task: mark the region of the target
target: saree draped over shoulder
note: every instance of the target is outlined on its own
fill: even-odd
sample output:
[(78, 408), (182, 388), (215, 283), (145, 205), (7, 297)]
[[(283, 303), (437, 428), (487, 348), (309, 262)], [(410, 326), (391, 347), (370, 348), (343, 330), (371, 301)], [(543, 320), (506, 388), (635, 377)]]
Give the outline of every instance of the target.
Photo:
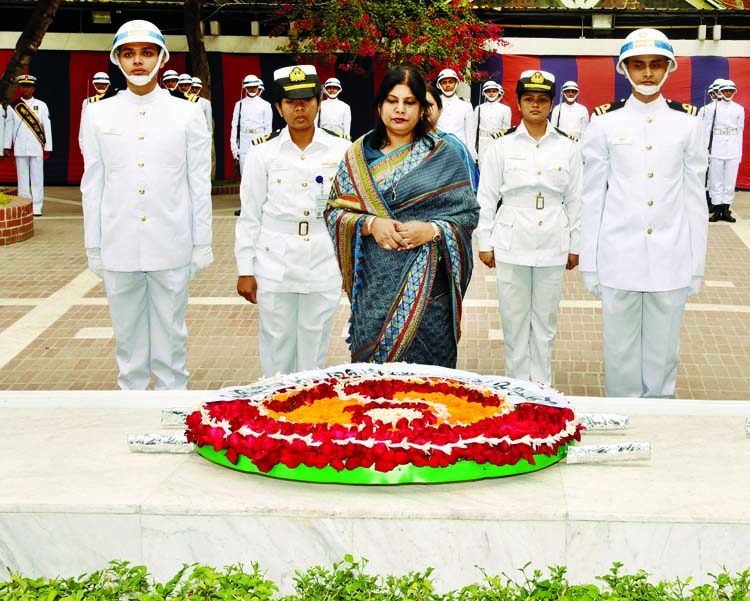
[[(399, 361), (455, 367), (462, 310), (462, 298), (468, 286), (473, 266), (471, 238), (478, 221), (479, 208), (469, 172), (458, 151), (443, 139), (432, 135), (433, 148), (425, 139), (385, 154), (370, 147), (367, 134), (351, 146), (340, 167), (330, 195), (326, 216), (347, 294), (352, 306), (349, 343), (353, 361), (381, 363)], [(362, 226), (369, 215), (406, 222), (415, 220), (436, 223), (441, 232), (440, 240), (411, 249), (386, 251), (379, 246), (372, 236), (361, 236)]]

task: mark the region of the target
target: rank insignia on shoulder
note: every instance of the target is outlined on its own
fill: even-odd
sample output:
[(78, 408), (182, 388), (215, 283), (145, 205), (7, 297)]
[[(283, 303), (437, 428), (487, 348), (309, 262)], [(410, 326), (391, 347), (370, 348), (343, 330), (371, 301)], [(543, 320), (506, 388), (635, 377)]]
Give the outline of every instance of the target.
[(603, 104), (599, 106), (594, 109), (595, 114), (600, 116), (618, 109), (622, 108), (625, 104), (625, 99), (621, 99), (612, 103)]
[(555, 131), (556, 131), (563, 136), (575, 142), (579, 142), (579, 138), (560, 129), (556, 127), (555, 126)]
[(342, 133), (337, 132), (326, 128), (319, 128), (323, 131), (330, 135), (347, 140), (351, 140), (350, 136), (345, 135)]
[(278, 136), (281, 132), (281, 130), (276, 130), (272, 132), (259, 137), (252, 140), (252, 145), (257, 145), (261, 144)]
[(200, 97), (199, 95), (187, 94), (186, 93), (186, 98), (189, 102), (196, 103), (199, 101)]
[(516, 131), (517, 127), (518, 126), (514, 126), (505, 130), (501, 130), (494, 133), (490, 136), (494, 139), (498, 139), (504, 136), (512, 133)]
[(667, 100), (667, 105), (672, 109), (677, 111), (686, 113), (692, 116), (697, 116), (698, 112), (698, 107), (685, 103), (681, 103), (677, 101), (671, 100)]

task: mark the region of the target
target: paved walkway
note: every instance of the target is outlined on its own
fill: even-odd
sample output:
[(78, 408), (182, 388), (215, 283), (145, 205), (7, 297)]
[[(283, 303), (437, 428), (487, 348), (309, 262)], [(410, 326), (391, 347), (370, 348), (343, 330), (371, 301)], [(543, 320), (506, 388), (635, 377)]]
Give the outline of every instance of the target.
[[(116, 388), (114, 345), (104, 289), (100, 279), (87, 271), (83, 241), (80, 193), (77, 187), (47, 188), (43, 217), (37, 220), (33, 239), (0, 249), (0, 390), (63, 390)], [(682, 333), (681, 358), (677, 386), (677, 398), (750, 400), (750, 227), (750, 191), (738, 194), (734, 210), (737, 224), (711, 224), (705, 284), (700, 295), (690, 299)], [(238, 195), (214, 196), (214, 264), (193, 281), (187, 317), (189, 333), (188, 368), (191, 372), (190, 389), (212, 389), (254, 381), (260, 374), (257, 349), (257, 310), (235, 294), (236, 273), (233, 254), (235, 211), (239, 204)], [(567, 395), (603, 396), (603, 363), (599, 304), (583, 287), (577, 271), (566, 275), (553, 362), (555, 387)], [(494, 275), (477, 261), (467, 298), (457, 367), (483, 373), (504, 373), (501, 328), (495, 293)], [(349, 306), (342, 303), (335, 324), (328, 364), (348, 362), (349, 356), (344, 340)]]

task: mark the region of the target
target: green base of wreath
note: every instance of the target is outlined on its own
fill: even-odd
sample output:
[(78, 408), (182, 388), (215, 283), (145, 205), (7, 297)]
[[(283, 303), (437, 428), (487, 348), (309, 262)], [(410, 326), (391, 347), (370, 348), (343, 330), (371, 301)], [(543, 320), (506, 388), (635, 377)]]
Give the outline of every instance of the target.
[(290, 468), (282, 464), (277, 464), (269, 472), (261, 472), (249, 458), (239, 455), (237, 465), (231, 463), (226, 457), (226, 450), (214, 451), (213, 447), (207, 445), (200, 447), (196, 446), (197, 452), (205, 458), (220, 465), (237, 470), (282, 479), (322, 483), (377, 485), (407, 484), (420, 483), (425, 484), (467, 481), (510, 476), (540, 470), (556, 463), (567, 455), (567, 445), (560, 445), (557, 455), (548, 456), (540, 453), (534, 455), (534, 466), (523, 458), (514, 465), (499, 466), (488, 463), (481, 464), (471, 461), (461, 461), (446, 467), (418, 467), (411, 465), (400, 465), (387, 472), (380, 472), (370, 468), (359, 467), (352, 470), (337, 470), (329, 465), (320, 469), (300, 464), (297, 468)]

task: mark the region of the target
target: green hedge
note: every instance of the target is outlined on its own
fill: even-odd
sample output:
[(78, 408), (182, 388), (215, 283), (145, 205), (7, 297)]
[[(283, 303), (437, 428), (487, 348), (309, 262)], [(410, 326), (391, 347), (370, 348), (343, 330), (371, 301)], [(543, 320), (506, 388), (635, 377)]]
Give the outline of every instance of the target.
[(526, 565), (513, 577), (506, 574), (491, 576), (480, 570), (482, 582), (442, 594), (433, 590), (432, 568), (399, 576), (382, 576), (369, 574), (364, 570), (368, 560), (356, 561), (348, 554), (342, 562), (333, 564), (332, 569), (317, 567), (295, 574), (293, 595), (278, 595), (278, 588), (254, 562), (249, 571), (238, 564), (219, 570), (203, 565), (186, 565), (167, 583), (154, 582), (146, 567), (114, 561), (106, 569), (74, 578), (33, 579), (11, 572), (9, 580), (0, 583), (0, 600), (5, 601), (215, 601), (380, 601), (512, 601), (535, 600), (582, 601), (674, 601), (688, 599), (694, 601), (750, 601), (750, 568), (733, 576), (725, 570), (718, 574), (709, 574), (713, 583), (692, 587), (691, 579), (651, 583), (647, 573), (621, 574), (622, 564), (615, 563), (608, 574), (596, 578), (597, 584), (569, 584), (564, 567), (549, 567), (547, 575)]

